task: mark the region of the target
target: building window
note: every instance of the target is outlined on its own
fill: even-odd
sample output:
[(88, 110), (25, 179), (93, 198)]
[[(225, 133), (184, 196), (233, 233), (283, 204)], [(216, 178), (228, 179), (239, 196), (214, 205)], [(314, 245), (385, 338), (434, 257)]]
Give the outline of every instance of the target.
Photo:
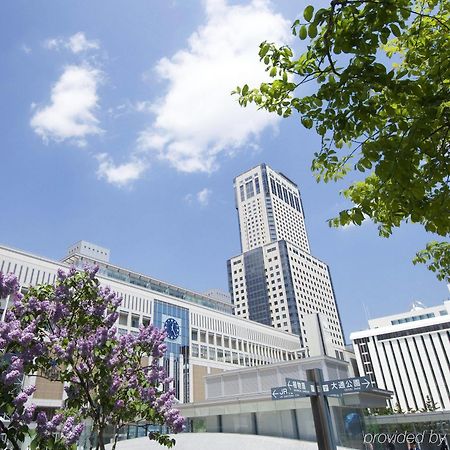
[(250, 181), (245, 184), (246, 195), (247, 199), (248, 199), (254, 196), (254, 192), (253, 183), (254, 182)]
[(121, 312), (119, 315), (119, 324), (122, 325), (127, 326), (128, 324), (128, 314), (126, 313)]
[(132, 315), (131, 323), (131, 327), (135, 328), (139, 328), (139, 317), (140, 316)]
[(241, 201), (245, 201), (244, 187), (242, 184), (240, 187), (240, 197)]
[(255, 186), (256, 194), (259, 194), (260, 192), (260, 186), (258, 177), (256, 177), (255, 180)]
[(273, 194), (276, 194), (276, 186), (275, 181), (271, 178), (270, 177), (271, 190)]

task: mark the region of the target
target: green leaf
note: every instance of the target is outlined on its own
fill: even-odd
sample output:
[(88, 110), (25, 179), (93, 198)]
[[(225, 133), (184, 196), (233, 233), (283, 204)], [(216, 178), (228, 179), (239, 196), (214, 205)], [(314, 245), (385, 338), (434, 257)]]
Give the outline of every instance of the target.
[(249, 90), (249, 86), (246, 84), (245, 84), (242, 89), (242, 94), (243, 96), (247, 95), (247, 94)]
[(314, 39), (317, 35), (317, 26), (314, 24), (310, 24), (308, 28), (308, 36), (312, 39)]
[(314, 7), (312, 5), (308, 5), (305, 9), (303, 13), (303, 15), (306, 21), (309, 22), (310, 22), (313, 16), (314, 11)]
[(299, 37), (301, 40), (305, 40), (307, 36), (308, 32), (307, 33), (307, 28), (304, 24), (300, 29), (299, 33)]
[(259, 52), (259, 56), (262, 58), (266, 55), (270, 47), (270, 45), (266, 43), (262, 45)]
[(399, 28), (396, 24), (392, 23), (390, 26), (390, 28), (395, 37), (399, 37), (401, 36), (401, 32)]
[(311, 129), (313, 125), (313, 123), (312, 119), (306, 117), (302, 117), (301, 122), (305, 128)]

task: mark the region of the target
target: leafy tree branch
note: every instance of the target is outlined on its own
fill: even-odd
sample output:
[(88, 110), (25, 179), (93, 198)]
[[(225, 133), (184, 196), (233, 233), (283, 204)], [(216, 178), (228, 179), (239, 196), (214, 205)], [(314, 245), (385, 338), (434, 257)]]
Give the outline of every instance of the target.
[[(361, 172), (363, 179), (350, 184), (342, 193), (354, 206), (328, 221), (331, 226), (360, 225), (365, 218), (369, 218), (378, 225), (380, 235), (387, 237), (404, 222), (418, 223), (427, 231), (447, 238), (450, 232), (450, 143), (448, 138), (450, 130), (450, 0), (332, 0), (328, 8), (315, 9), (311, 4), (303, 10), (303, 18), (293, 22), (292, 32), (302, 40), (308, 40), (307, 49), (298, 57), (290, 47), (264, 42), (260, 45), (259, 54), (272, 81), (263, 83), (255, 89), (245, 85), (234, 90), (242, 107), (253, 102), (260, 108), (284, 117), (297, 113), (303, 126), (308, 129), (314, 128), (321, 138), (321, 147), (314, 152), (311, 168), (317, 180), (327, 182), (342, 179), (352, 171)], [(446, 259), (429, 266), (442, 279), (449, 280)], [(302, 85), (313, 81), (317, 85), (314, 93), (302, 96)], [(433, 252), (436, 258), (444, 257), (444, 252)], [(425, 253), (414, 262), (424, 262)]]

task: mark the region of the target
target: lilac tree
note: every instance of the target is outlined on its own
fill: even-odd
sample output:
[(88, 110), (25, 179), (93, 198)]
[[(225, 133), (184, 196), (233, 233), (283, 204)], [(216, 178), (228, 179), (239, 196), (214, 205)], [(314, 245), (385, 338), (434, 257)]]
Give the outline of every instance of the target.
[[(37, 413), (35, 405), (29, 402), (29, 397), (35, 392), (35, 387), (30, 385), (22, 389), (22, 382), (25, 374), (33, 372), (35, 358), (42, 358), (46, 352), (45, 345), (36, 338), (36, 324), (32, 321), (23, 323), (18, 316), (11, 311), (7, 311), (5, 315), (5, 321), (0, 321), (0, 432), (6, 437), (6, 441), (0, 441), (0, 449), (11, 447), (15, 450), (19, 450), (27, 434), (31, 434), (29, 426), (32, 421), (37, 420), (36, 434), (32, 444), (34, 448), (43, 447), (58, 450), (68, 449), (77, 441), (82, 430), (82, 425), (75, 423), (72, 416), (65, 419), (61, 413), (48, 420), (44, 412)], [(22, 298), (16, 278), (12, 275), (3, 276), (0, 271), (0, 298), (5, 298), (9, 296), (14, 305), (20, 305)], [(62, 426), (62, 437), (57, 439), (53, 433)]]
[[(44, 348), (33, 356), (33, 369), (50, 380), (64, 382), (67, 396), (64, 411), (69, 417), (62, 428), (64, 436), (74, 437), (81, 432), (81, 426), (75, 423), (87, 420), (92, 424), (91, 448), (104, 449), (107, 440), (106, 431), (111, 429), (115, 447), (121, 428), (130, 423), (149, 423), (167, 426), (173, 432), (183, 431), (184, 420), (176, 409), (172, 408), (175, 393), (168, 387), (171, 380), (165, 377), (160, 361), (166, 350), (164, 342), (165, 334), (152, 326), (142, 327), (136, 335), (129, 334), (120, 336), (114, 326), (118, 316), (117, 310), (121, 302), (120, 298), (108, 288), (100, 287), (96, 274), (98, 268), (87, 268), (82, 271), (71, 269), (67, 274), (60, 270), (55, 285), (43, 285), (31, 288), (23, 298), (16, 298), (8, 317), (19, 321), (22, 328), (31, 327), (33, 338)], [(152, 433), (152, 438), (169, 447), (174, 444), (174, 440), (161, 433)], [(47, 427), (49, 422), (46, 417), (41, 417), (42, 426), (37, 439), (44, 439), (46, 434), (41, 432)]]

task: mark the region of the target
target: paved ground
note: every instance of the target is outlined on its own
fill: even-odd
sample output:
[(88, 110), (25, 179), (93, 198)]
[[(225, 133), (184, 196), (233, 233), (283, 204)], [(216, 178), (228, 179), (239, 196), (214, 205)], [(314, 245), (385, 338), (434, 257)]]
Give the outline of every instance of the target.
[[(317, 443), (272, 437), (237, 434), (215, 433), (183, 433), (175, 436), (177, 442), (174, 448), (176, 450), (318, 450)], [(145, 437), (118, 442), (117, 450), (162, 450), (165, 448)], [(337, 449), (345, 450), (344, 446)], [(108, 445), (107, 448), (112, 448)]]

